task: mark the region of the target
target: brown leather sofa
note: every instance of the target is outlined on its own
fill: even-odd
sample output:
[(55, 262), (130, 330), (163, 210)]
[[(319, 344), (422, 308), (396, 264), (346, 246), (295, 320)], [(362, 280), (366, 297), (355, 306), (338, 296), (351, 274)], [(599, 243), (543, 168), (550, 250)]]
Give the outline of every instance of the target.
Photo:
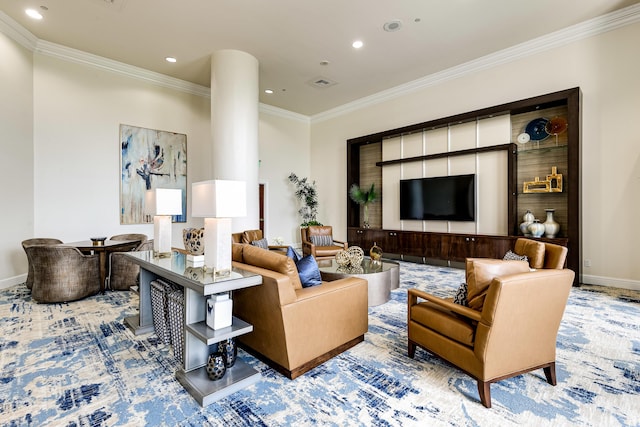
[(295, 263), (283, 254), (244, 244), (233, 244), (233, 266), (262, 275), (263, 284), (233, 292), (233, 314), (253, 325), (253, 332), (237, 337), (241, 346), (289, 378), (293, 379), (362, 341), (368, 329), (368, 290), (366, 280), (353, 277), (323, 283), (317, 286), (302, 288)]
[[(312, 255), (317, 259), (326, 259), (333, 258), (340, 250), (346, 250), (348, 246), (347, 242), (335, 240), (333, 239), (332, 226), (311, 226), (301, 228), (301, 238), (303, 255)], [(330, 241), (332, 243), (324, 244), (316, 244), (314, 241), (316, 237)]]
[(566, 249), (556, 245), (551, 246), (545, 257), (545, 244), (528, 239), (521, 239), (515, 250), (527, 253), (534, 265), (551, 267), (530, 271), (530, 265), (524, 261), (507, 261), (488, 259), (466, 259), (466, 280), (469, 287), (467, 307), (416, 289), (408, 290), (408, 355), (413, 359), (417, 345), (457, 367), (477, 380), (479, 396), (484, 406), (491, 408), (490, 383), (542, 368), (548, 383), (556, 385), (555, 363), (557, 334), (574, 278), (574, 272), (563, 268), (566, 256)]

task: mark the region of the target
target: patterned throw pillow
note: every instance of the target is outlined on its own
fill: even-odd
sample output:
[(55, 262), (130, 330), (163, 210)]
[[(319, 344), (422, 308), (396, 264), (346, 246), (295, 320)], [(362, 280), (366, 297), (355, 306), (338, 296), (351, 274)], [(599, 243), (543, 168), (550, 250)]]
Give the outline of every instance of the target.
[(513, 260), (524, 261), (528, 262), (528, 257), (525, 255), (519, 255), (510, 250), (509, 249), (503, 258), (503, 260)]
[(311, 237), (310, 235), (311, 242), (316, 246), (332, 246), (333, 244), (332, 236), (326, 235), (312, 235)]
[(251, 245), (262, 248), (263, 249), (268, 249), (268, 242), (266, 238), (263, 238), (263, 239), (251, 241)]
[(466, 283), (462, 283), (457, 290), (455, 295), (453, 299), (453, 302), (460, 305), (467, 306), (467, 294), (468, 290), (467, 285)]

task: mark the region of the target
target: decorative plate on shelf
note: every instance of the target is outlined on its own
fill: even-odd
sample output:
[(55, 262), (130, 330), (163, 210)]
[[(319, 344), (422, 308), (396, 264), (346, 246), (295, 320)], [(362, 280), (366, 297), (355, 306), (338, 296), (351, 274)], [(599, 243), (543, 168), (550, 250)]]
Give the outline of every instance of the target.
[(549, 120), (545, 118), (538, 118), (529, 122), (526, 127), (525, 132), (529, 135), (531, 140), (536, 141), (541, 141), (549, 137), (549, 133), (546, 130), (546, 126)]
[(557, 116), (549, 120), (545, 127), (546, 132), (553, 135), (558, 135), (566, 131), (568, 126), (567, 121), (565, 118)]
[(518, 143), (524, 144), (530, 141), (530, 135), (527, 133), (522, 133), (518, 135), (517, 139)]

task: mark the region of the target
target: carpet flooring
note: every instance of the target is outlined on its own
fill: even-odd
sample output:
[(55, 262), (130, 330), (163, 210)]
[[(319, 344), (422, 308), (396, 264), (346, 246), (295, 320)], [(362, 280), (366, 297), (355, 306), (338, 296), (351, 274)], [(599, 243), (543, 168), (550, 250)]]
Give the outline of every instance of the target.
[(35, 304), (24, 284), (0, 291), (0, 426), (359, 426), (563, 426), (640, 426), (640, 292), (592, 286), (573, 287), (558, 336), (557, 368), (558, 386), (547, 385), (542, 369), (491, 385), (493, 409), (485, 409), (479, 401), (475, 381), (419, 348), (413, 361), (406, 356), (406, 290), (414, 286), (442, 296), (452, 296), (465, 275), (462, 270), (401, 262), (400, 286), (387, 304), (369, 308), (369, 330), (363, 342), (292, 382), (240, 349), (238, 356), (262, 373), (260, 382), (202, 409), (174, 378), (177, 365), (170, 346), (160, 343), (154, 333), (135, 337), (123, 324), (123, 319), (137, 312), (138, 297), (132, 292), (111, 292), (67, 304)]

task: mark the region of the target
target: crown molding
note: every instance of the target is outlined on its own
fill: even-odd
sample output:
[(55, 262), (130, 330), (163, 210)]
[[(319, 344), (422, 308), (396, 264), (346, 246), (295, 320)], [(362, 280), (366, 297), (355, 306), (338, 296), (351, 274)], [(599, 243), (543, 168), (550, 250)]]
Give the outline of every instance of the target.
[(31, 51), (33, 51), (38, 40), (35, 36), (3, 12), (0, 10), (0, 32), (1, 32), (11, 38), (18, 43)]
[(123, 63), (57, 44), (42, 40), (38, 40), (34, 51), (40, 54), (49, 56), (64, 60), (81, 64), (126, 76), (149, 82), (164, 87), (195, 95), (206, 97), (210, 97), (210, 89), (207, 87), (188, 82), (138, 67)]
[(311, 120), (309, 116), (304, 115), (287, 110), (277, 107), (266, 104), (260, 103), (259, 106), (259, 112), (288, 119), (301, 122), (309, 125)]
[(520, 44), (479, 58), (392, 88), (342, 105), (338, 107), (311, 116), (311, 122), (316, 123), (347, 114), (354, 111), (400, 97), (415, 91), (423, 89), (500, 65), (527, 57), (632, 24), (640, 21), (640, 3), (598, 17)]

